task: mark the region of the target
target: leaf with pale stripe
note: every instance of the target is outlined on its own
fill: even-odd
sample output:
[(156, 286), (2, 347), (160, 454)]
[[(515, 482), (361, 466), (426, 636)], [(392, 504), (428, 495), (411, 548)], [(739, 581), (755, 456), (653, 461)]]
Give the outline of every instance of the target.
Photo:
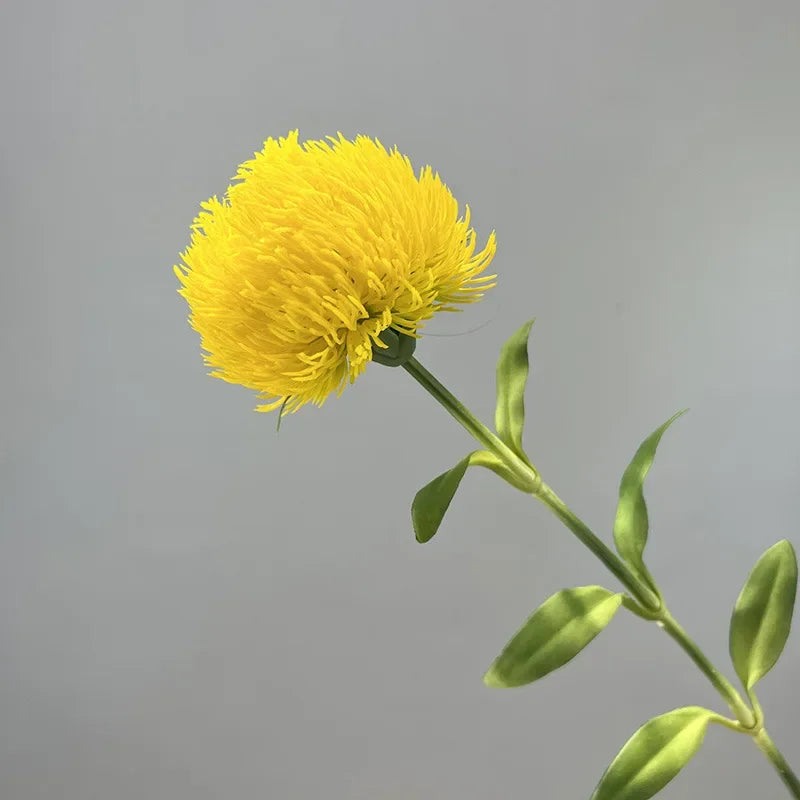
[(658, 590), (652, 577), (644, 564), (643, 554), (648, 535), (649, 523), (647, 509), (643, 491), (643, 483), (653, 461), (657, 447), (663, 434), (672, 422), (685, 412), (684, 410), (677, 413), (644, 440), (626, 469), (621, 480), (613, 533), (616, 546), (619, 553), (646, 583), (658, 594)]
[(499, 438), (512, 450), (527, 463), (528, 459), (523, 449), (522, 440), (524, 421), (524, 393), (528, 375), (529, 363), (527, 345), (530, 328), (535, 320), (531, 319), (520, 327), (503, 345), (496, 369), (497, 397), (495, 416), (495, 429)]
[(627, 742), (605, 772), (593, 794), (591, 800), (647, 800), (652, 797), (676, 776), (697, 752), (703, 741), (708, 723), (714, 713), (701, 707), (694, 706), (677, 709), (649, 720)]
[(730, 624), (729, 643), (730, 653), (735, 669), (745, 688), (749, 690), (774, 666), (782, 652), (790, 631), (798, 580), (798, 567), (794, 550), (790, 542), (782, 540), (770, 548), (761, 556), (749, 576), (737, 600)]
[(509, 642), (484, 676), (484, 682), (489, 686), (497, 688), (517, 687), (533, 682), (565, 664), (577, 655), (611, 621), (622, 601), (622, 594), (615, 594), (600, 586), (583, 586), (560, 591), (549, 598), (534, 612)]

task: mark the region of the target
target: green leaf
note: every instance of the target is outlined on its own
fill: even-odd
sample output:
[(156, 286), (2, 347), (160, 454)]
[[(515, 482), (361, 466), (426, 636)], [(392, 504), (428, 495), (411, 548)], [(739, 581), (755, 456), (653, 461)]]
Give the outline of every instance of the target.
[(611, 620), (622, 602), (622, 594), (615, 594), (599, 586), (585, 586), (560, 591), (549, 598), (536, 610), (509, 642), (484, 676), (484, 683), (491, 687), (506, 688), (521, 686), (533, 682), (565, 664), (580, 652)]
[(677, 709), (649, 720), (630, 738), (605, 772), (593, 794), (591, 800), (645, 800), (652, 797), (674, 778), (696, 753), (703, 741), (712, 711), (694, 706)]
[(731, 657), (738, 676), (748, 691), (774, 666), (782, 651), (789, 634), (797, 588), (798, 570), (794, 549), (787, 540), (782, 540), (770, 548), (761, 556), (749, 576), (737, 600), (730, 624), (729, 645)]
[(513, 477), (499, 459), (488, 451), (476, 450), (468, 455), (455, 466), (437, 477), (417, 492), (412, 504), (411, 512), (413, 525), (417, 541), (421, 543), (428, 542), (436, 533), (465, 473), (468, 466), (477, 465), (489, 468), (513, 483)]
[(455, 466), (437, 477), (417, 492), (412, 503), (411, 513), (413, 526), (417, 541), (421, 543), (428, 542), (436, 533), (470, 462), (471, 453), (463, 459)]
[(498, 437), (528, 464), (522, 445), (522, 436), (524, 421), (524, 392), (528, 374), (528, 363), (527, 343), (530, 329), (535, 319), (531, 319), (520, 327), (503, 345), (497, 365), (497, 401), (495, 415), (495, 427)]
[(465, 473), (468, 466), (481, 466), (491, 470), (515, 487), (528, 492), (528, 486), (517, 477), (500, 458), (487, 450), (475, 450), (453, 467), (440, 475), (418, 491), (412, 503), (411, 515), (417, 541), (421, 543), (428, 542), (436, 533)]
[(643, 554), (648, 535), (649, 523), (647, 509), (643, 492), (644, 480), (652, 464), (657, 447), (663, 434), (669, 425), (687, 410), (684, 409), (673, 416), (643, 441), (624, 473), (620, 483), (619, 496), (613, 533), (616, 546), (619, 553), (635, 570), (658, 595), (658, 590), (643, 561)]

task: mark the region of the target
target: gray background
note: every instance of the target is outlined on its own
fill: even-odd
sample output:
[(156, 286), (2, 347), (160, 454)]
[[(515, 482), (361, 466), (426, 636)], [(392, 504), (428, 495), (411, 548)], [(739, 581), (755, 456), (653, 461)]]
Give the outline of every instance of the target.
[[(481, 674), (516, 627), (550, 593), (570, 585), (616, 582), (544, 508), (484, 470), (470, 470), (437, 538), (424, 548), (413, 540), (408, 508), (416, 490), (475, 446), (404, 371), (373, 366), (340, 398), (288, 417), (276, 437), (276, 416), (253, 413), (253, 394), (208, 377), (172, 271), (201, 200), (224, 191), (234, 170), (266, 139), (299, 127), (302, 138), (367, 133), (438, 169), (461, 203), (469, 202), (481, 243), (497, 228), (499, 284), (482, 303), (433, 321), (416, 355), (478, 415), (492, 421), (495, 356), (513, 329), (535, 315), (525, 445), (546, 479), (584, 519), (609, 539), (619, 477), (641, 439), (679, 408), (692, 408), (664, 438), (647, 488), (652, 524), (649, 558), (675, 613), (730, 676), (726, 623), (744, 578), (761, 551), (784, 536), (798, 544), (800, 289), (800, 5), (788, 2), (302, 2), (56, 2), (8, 3), (2, 13), (2, 234), (0, 468), (0, 793), (4, 800), (319, 798), (362, 800), (585, 797), (627, 737), (647, 718), (682, 704), (722, 704), (684, 654), (656, 628), (624, 613), (575, 662), (535, 686), (504, 692), (483, 687)], [(715, 726), (697, 759), (663, 793), (664, 798), (789, 796), (752, 742)], [(800, 633), (760, 690), (771, 732), (800, 769)]]

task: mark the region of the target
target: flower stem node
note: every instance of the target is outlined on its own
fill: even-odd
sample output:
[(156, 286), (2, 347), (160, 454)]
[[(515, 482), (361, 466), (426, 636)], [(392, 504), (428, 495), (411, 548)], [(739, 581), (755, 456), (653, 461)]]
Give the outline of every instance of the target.
[(378, 338), (389, 347), (383, 349), (378, 346), (373, 346), (372, 360), (385, 366), (395, 367), (404, 365), (412, 357), (416, 347), (416, 339), (389, 328), (379, 334)]

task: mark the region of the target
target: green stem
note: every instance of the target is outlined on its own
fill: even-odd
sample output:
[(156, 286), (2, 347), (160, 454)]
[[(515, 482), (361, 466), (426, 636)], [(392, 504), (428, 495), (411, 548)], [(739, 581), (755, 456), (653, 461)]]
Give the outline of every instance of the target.
[(583, 544), (590, 549), (633, 595), (643, 608), (636, 611), (642, 617), (655, 620), (678, 644), (706, 676), (734, 713), (742, 730), (752, 735), (757, 744), (774, 766), (794, 797), (800, 800), (800, 782), (761, 724), (761, 714), (756, 718), (735, 688), (715, 667), (649, 588), (634, 574), (626, 564), (591, 531), (541, 479), (535, 468), (511, 449), (482, 423), (429, 372), (415, 358), (411, 357), (402, 366), (481, 444), (503, 462), (514, 476), (521, 490), (533, 495), (547, 506)]
[(758, 746), (774, 766), (786, 786), (794, 797), (800, 800), (800, 781), (793, 771), (764, 728), (761, 728), (754, 738)]
[(745, 729), (752, 729), (756, 724), (756, 720), (751, 710), (743, 700), (738, 692), (723, 674), (719, 672), (673, 616), (664, 608), (658, 623), (679, 645), (706, 676), (731, 709), (741, 725)]
[(514, 474), (523, 481), (524, 491), (532, 494), (548, 506), (576, 536), (586, 546), (597, 556), (646, 609), (656, 611), (660, 606), (660, 601), (637, 577), (623, 561), (614, 553), (580, 520), (574, 515), (549, 487), (543, 485), (537, 471), (524, 461), (482, 423), (429, 372), (412, 356), (402, 365), (477, 441), (503, 461)]
[[(713, 665), (696, 644), (672, 616), (664, 606), (651, 616), (681, 647), (707, 677), (724, 699), (744, 728), (752, 728), (756, 722), (753, 714), (734, 687)], [(541, 500), (572, 530), (581, 527), (589, 531), (588, 527), (574, 515), (546, 484), (542, 484)]]
[(512, 472), (525, 488), (522, 490), (531, 493), (538, 491), (541, 481), (538, 474), (482, 423), (429, 372), (412, 356), (401, 365), (481, 444), (488, 450), (496, 455)]
[(584, 544), (592, 551), (648, 611), (656, 612), (660, 607), (660, 600), (638, 578), (622, 560), (604, 543), (568, 508), (548, 485), (543, 483), (536, 497), (554, 513), (577, 537)]

